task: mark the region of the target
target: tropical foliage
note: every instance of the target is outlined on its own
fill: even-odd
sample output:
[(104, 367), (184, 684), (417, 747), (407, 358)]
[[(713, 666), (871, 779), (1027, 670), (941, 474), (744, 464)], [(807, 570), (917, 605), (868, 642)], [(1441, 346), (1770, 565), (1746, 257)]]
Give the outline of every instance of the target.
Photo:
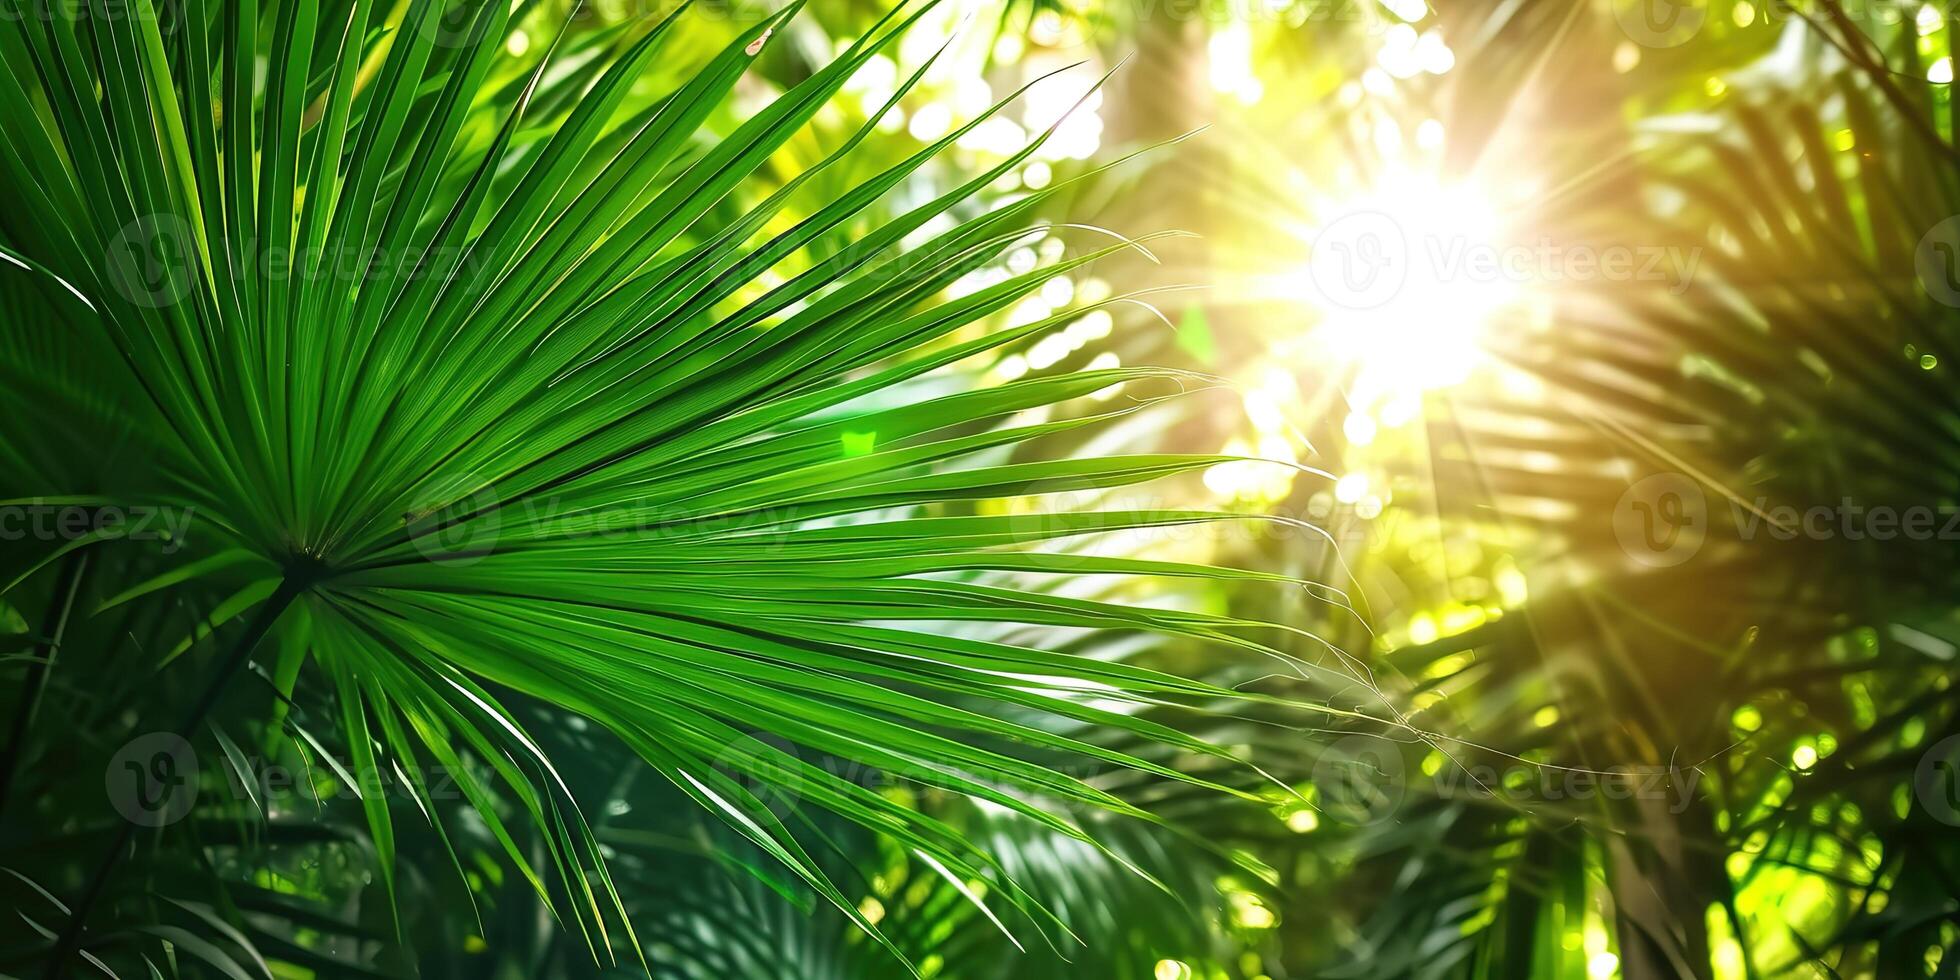
[[(1957, 971), (1953, 550), (1944, 517), (1882, 537), (1867, 516), (1960, 508), (1956, 405), (1945, 384), (1960, 304), (1960, 121), (1949, 92), (1956, 25), (1937, 9), (1541, 2), (1208, 7), (818, 0), (632, 9), (492, 0), (148, 0), (79, 6), (7, 0), (0, 32), (0, 299), (0, 672), (10, 713), (0, 754), (0, 975), (1404, 977), (1949, 976)], [(1358, 313), (1320, 278), (1339, 222), (1379, 207), (1408, 239), (1421, 286)], [(1446, 251), (1538, 243), (1529, 274), (1487, 281)], [(1619, 251), (1652, 258), (1659, 279), (1570, 263)]]

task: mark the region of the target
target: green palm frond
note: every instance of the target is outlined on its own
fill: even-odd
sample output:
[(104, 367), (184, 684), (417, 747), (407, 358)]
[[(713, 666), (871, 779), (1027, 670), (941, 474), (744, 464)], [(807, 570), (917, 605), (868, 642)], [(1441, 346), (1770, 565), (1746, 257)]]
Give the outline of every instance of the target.
[[(1055, 768), (1054, 757), (1092, 760), (1255, 800), (1259, 794), (1071, 735), (1045, 720), (1090, 720), (1187, 753), (1230, 756), (1133, 710), (1260, 699), (1141, 666), (961, 634), (942, 623), (991, 622), (1151, 634), (1256, 656), (1276, 656), (1258, 623), (924, 574), (987, 567), (1022, 582), (1079, 572), (1234, 578), (1226, 569), (1044, 556), (1042, 546), (1108, 531), (1206, 522), (1207, 513), (1148, 509), (1080, 515), (986, 513), (978, 500), (1119, 487), (1216, 465), (1222, 455), (1056, 456), (1051, 438), (1116, 420), (1208, 380), (1148, 367), (1088, 371), (948, 394), (924, 385), (1083, 310), (1005, 329), (990, 320), (1045, 281), (1141, 243), (1088, 246), (1046, 267), (955, 289), (1032, 235), (1049, 190), (984, 209), (979, 194), (1035, 146), (859, 235), (851, 221), (960, 136), (960, 131), (808, 208), (795, 192), (850, 154), (876, 117), (817, 163), (741, 209), (725, 203), (870, 58), (885, 51), (921, 13), (895, 9), (837, 58), (711, 140), (702, 127), (800, 4), (746, 26), (685, 74), (664, 68), (701, 29), (682, 11), (651, 26), (559, 31), (522, 53), (506, 40), (530, 11), (501, 3), (149, 4), (123, 17), (65, 8), (0, 25), (0, 164), (19, 193), (1, 226), (13, 278), (105, 349), (82, 365), (46, 337), (9, 327), (9, 346), (53, 346), (45, 389), (7, 395), (68, 412), (97, 372), (128, 379), (127, 413), (160, 479), (75, 478), (31, 463), (8, 478), (18, 498), (85, 495), (76, 506), (165, 505), (197, 517), (189, 547), (161, 561), (110, 531), (29, 559), (19, 580), (38, 590), (61, 554), (102, 551), (77, 617), (133, 617), (154, 647), (70, 653), (45, 673), (73, 695), (72, 671), (122, 655), (120, 669), (165, 680), (149, 699), (132, 690), (143, 726), (219, 741), (229, 765), (278, 732), (289, 703), (310, 707), (347, 778), (400, 771), (405, 797), (362, 793), (366, 845), (387, 902), (403, 887), (399, 847), (425, 817), (445, 851), (464, 830), (498, 854), (601, 959), (632, 956), (640, 938), (603, 844), (524, 706), (540, 703), (597, 723), (648, 767), (872, 936), (880, 934), (756, 788), (793, 786), (801, 799), (896, 842), (955, 881), (988, 881), (987, 920), (1045, 916), (1028, 888), (965, 832), (767, 744), (737, 752), (747, 732), (993, 803), (1048, 833), (1114, 858), (1065, 806), (1149, 817), (1143, 809)], [(21, 957), (153, 955), (157, 913), (118, 885), (133, 825), (112, 826), (97, 855), (55, 869), (62, 906)], [(466, 829), (418, 773), (444, 772), (474, 815)], [(1090, 409), (1086, 397), (1115, 387), (1132, 397)], [(397, 932), (397, 913), (347, 927)], [(128, 630), (75, 628), (116, 647)], [(129, 921), (152, 933), (110, 950)]]
[[(1139, 821), (1093, 821), (1114, 857), (1011, 814), (938, 799), (930, 807), (987, 847), (1055, 916), (1023, 941), (1006, 934), (985, 908), (986, 882), (955, 879), (929, 858), (893, 847), (842, 826), (825, 833), (834, 847), (826, 862), (837, 880), (851, 882), (866, 910), (909, 959), (937, 977), (1147, 975), (1162, 958), (1195, 963), (1229, 962), (1228, 907), (1215, 882), (1230, 869)], [(658, 974), (680, 976), (782, 976), (857, 978), (889, 975), (891, 960), (843, 916), (812, 905), (798, 890), (751, 876), (730, 877), (718, 861), (677, 856), (664, 844), (634, 855), (646, 868), (624, 874), (630, 907), (641, 909), (657, 939), (648, 953)], [(746, 853), (740, 843), (717, 843), (715, 857)], [(633, 839), (622, 829), (613, 839)]]

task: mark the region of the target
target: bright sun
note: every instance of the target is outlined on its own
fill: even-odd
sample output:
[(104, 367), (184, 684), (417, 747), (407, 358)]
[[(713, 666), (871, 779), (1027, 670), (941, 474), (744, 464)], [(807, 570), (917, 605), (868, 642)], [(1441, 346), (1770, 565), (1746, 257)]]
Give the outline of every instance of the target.
[(1501, 241), (1505, 226), (1495, 205), (1477, 182), (1444, 183), (1428, 177), (1400, 174), (1380, 180), (1373, 191), (1329, 211), (1327, 220), (1302, 231), (1312, 251), (1291, 289), (1320, 314), (1310, 339), (1330, 357), (1356, 371), (1350, 398), (1358, 403), (1435, 389), (1461, 382), (1481, 358), (1480, 340), (1494, 316), (1517, 299), (1522, 282)]

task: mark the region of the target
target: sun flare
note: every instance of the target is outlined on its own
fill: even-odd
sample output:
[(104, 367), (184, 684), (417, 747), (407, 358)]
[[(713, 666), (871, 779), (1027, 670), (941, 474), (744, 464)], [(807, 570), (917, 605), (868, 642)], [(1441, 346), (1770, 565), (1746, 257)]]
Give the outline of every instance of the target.
[(1399, 174), (1330, 210), (1330, 218), (1302, 232), (1311, 250), (1306, 264), (1295, 273), (1294, 289), (1318, 316), (1309, 336), (1315, 349), (1352, 373), (1351, 399), (1369, 402), (1450, 386), (1464, 380), (1482, 358), (1480, 342), (1496, 316), (1519, 299), (1522, 284), (1502, 260), (1506, 223), (1496, 201), (1477, 180), (1447, 182), (1423, 175)]

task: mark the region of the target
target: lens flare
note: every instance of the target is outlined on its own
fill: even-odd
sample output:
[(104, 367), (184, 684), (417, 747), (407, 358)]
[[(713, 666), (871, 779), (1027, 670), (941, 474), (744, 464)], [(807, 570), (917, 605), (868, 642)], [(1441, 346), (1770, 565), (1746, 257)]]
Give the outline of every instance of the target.
[(1310, 259), (1296, 277), (1295, 290), (1319, 314), (1310, 338), (1321, 353), (1355, 370), (1354, 399), (1379, 401), (1451, 385), (1463, 381), (1481, 360), (1480, 341), (1494, 318), (1518, 298), (1521, 283), (1504, 260), (1504, 223), (1491, 196), (1475, 181), (1448, 183), (1421, 176), (1403, 175), (1385, 179), (1369, 192), (1330, 208), (1328, 219), (1302, 232), (1310, 247)]

